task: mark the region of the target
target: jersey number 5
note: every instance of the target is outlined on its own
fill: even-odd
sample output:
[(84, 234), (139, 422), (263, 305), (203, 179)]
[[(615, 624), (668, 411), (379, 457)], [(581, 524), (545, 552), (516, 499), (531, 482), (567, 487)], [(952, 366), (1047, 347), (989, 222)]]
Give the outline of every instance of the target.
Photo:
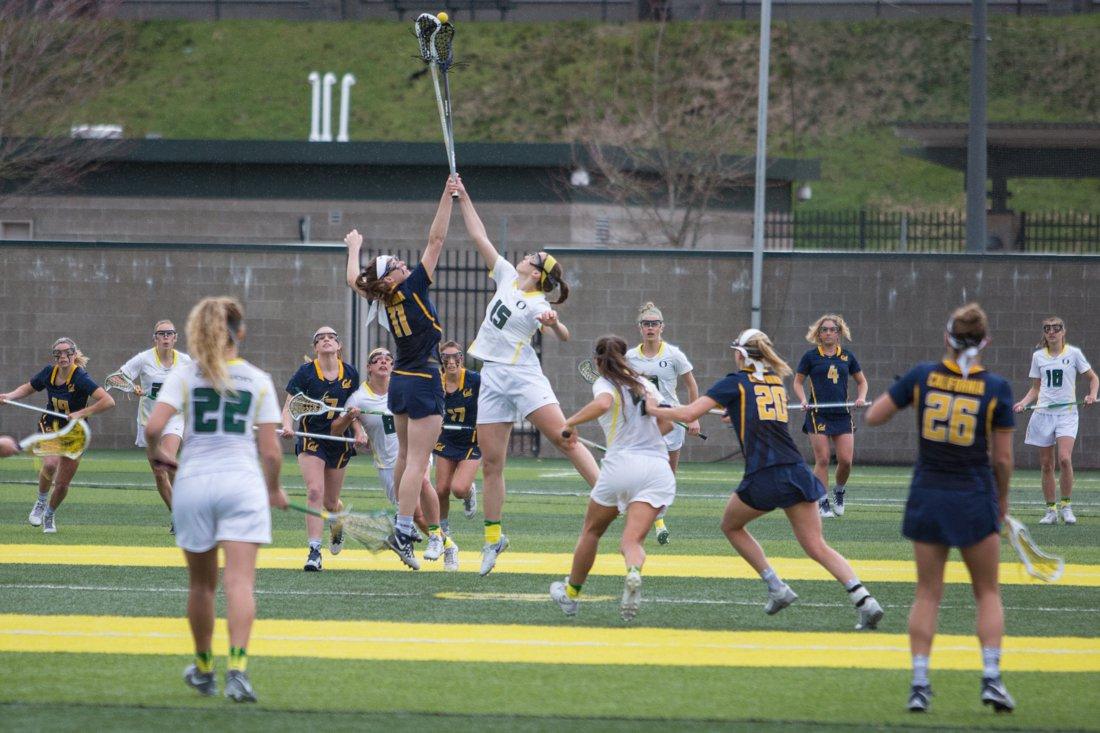
[(788, 422), (788, 413), (785, 390), (781, 385), (755, 385), (754, 390), (757, 402), (757, 409), (760, 420), (771, 421)]
[(960, 446), (971, 446), (975, 441), (977, 418), (980, 408), (980, 401), (972, 397), (954, 396), (940, 392), (933, 391), (926, 394), (922, 425), (922, 437), (926, 440)]
[(511, 314), (510, 309), (505, 306), (503, 302), (499, 301), (492, 307), (489, 317), (491, 323), (498, 328), (502, 330)]

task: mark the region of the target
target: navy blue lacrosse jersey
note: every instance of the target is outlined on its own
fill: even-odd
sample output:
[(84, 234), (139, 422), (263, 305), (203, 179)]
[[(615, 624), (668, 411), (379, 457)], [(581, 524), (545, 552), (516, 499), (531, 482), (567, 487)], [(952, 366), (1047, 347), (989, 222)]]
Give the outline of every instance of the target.
[(739, 439), (745, 462), (745, 475), (748, 476), (760, 470), (774, 466), (804, 462), (788, 431), (787, 395), (781, 377), (767, 372), (761, 379), (747, 371), (729, 374), (709, 389), (705, 394), (725, 408)]
[[(325, 378), (318, 360), (314, 360), (299, 367), (286, 386), (286, 391), (292, 395), (300, 393), (334, 407), (340, 407), (344, 405), (351, 394), (356, 390), (360, 380), (357, 370), (349, 364), (340, 361), (336, 377), (333, 381)], [(329, 434), (332, 422), (338, 413), (330, 411), (318, 415), (302, 417), (300, 431), (324, 434)], [(350, 436), (350, 430), (344, 434)]]
[[(848, 402), (848, 383), (849, 377), (862, 371), (855, 355), (840, 348), (832, 355), (825, 355), (821, 348), (817, 347), (806, 352), (799, 362), (796, 372), (808, 378), (807, 399), (809, 403)], [(816, 411), (826, 417), (847, 415), (849, 412), (848, 408), (833, 408)]]
[(966, 491), (987, 490), (992, 487), (993, 478), (989, 460), (989, 442), (994, 431), (1014, 429), (1013, 398), (1011, 388), (1006, 380), (977, 366), (965, 380), (957, 364), (946, 360), (939, 363), (920, 363), (893, 384), (887, 393), (899, 409), (915, 404), (919, 441), (918, 454), (911, 489), (932, 488)]
[(431, 376), (426, 373), (439, 368), (438, 345), (441, 339), (442, 329), (436, 309), (427, 292), (432, 282), (422, 262), (413, 269), (408, 277), (383, 304), (396, 345), (394, 371), (399, 374), (417, 373), (421, 376)]
[(58, 366), (46, 366), (30, 380), (30, 385), (36, 392), (46, 390), (47, 394), (46, 408), (52, 411), (67, 414), (84, 409), (87, 405), (89, 397), (100, 388), (85, 370), (74, 365), (64, 374)]
[(446, 382), (444, 382), (445, 400), (445, 412), (444, 425), (459, 425), (470, 428), (469, 430), (455, 431), (441, 430), (440, 442), (450, 446), (468, 448), (476, 445), (477, 406), (480, 387), (480, 373), (462, 368), (460, 372), (458, 388), (452, 392), (446, 392)]

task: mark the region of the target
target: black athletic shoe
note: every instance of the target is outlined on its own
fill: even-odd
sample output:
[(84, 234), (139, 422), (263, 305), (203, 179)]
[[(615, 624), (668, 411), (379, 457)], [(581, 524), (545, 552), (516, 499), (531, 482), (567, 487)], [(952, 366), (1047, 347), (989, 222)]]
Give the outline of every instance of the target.
[(401, 561), (410, 568), (414, 570), (420, 570), (419, 562), (414, 553), (413, 545), (414, 541), (412, 537), (403, 533), (396, 529), (386, 540), (386, 545), (396, 553)]
[(303, 569), (308, 572), (318, 572), (322, 571), (322, 556), (319, 548), (317, 549), (310, 547), (308, 558)]
[(1012, 712), (1015, 707), (1015, 701), (1007, 690), (1000, 676), (993, 678), (983, 678), (980, 698), (982, 703), (986, 705), (991, 705), (997, 713), (1006, 712)]
[(927, 712), (930, 708), (930, 699), (933, 693), (930, 685), (912, 685), (908, 701), (907, 708), (910, 712), (922, 713)]

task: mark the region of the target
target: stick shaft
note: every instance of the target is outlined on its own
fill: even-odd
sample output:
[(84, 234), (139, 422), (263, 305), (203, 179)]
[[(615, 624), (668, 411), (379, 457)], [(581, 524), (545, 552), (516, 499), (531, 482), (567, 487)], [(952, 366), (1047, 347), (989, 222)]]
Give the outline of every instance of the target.
[(8, 404), (55, 417), (66, 419), (69, 419), (69, 415), (49, 410), (10, 399), (5, 401), (5, 404)]
[[(337, 442), (354, 443), (355, 439), (342, 436), (337, 436), (307, 432), (293, 431), (292, 434), (297, 437), (314, 438), (314, 439), (327, 440)], [(253, 426), (254, 430), (258, 429), (258, 426)]]
[(1030, 405), (1025, 409), (1031, 410), (1044, 409), (1048, 409), (1081, 405), (1085, 404), (1083, 399), (1079, 401), (1056, 403), (1052, 403), (1044, 405)]
[(810, 403), (805, 409), (800, 405), (790, 405), (789, 410), (818, 410), (820, 409), (853, 408), (857, 406), (854, 402), (837, 402), (833, 403)]

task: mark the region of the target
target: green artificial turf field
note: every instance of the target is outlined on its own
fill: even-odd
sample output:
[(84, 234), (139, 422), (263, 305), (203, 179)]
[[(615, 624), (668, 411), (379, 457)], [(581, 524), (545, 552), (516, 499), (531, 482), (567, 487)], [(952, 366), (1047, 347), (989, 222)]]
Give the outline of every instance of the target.
[[(510, 462), (504, 527), (513, 544), (490, 576), (478, 578), (481, 518), (466, 520), (455, 504), (451, 532), (461, 548), (461, 573), (408, 572), (392, 557), (350, 548), (336, 558), (325, 552), (325, 572), (304, 574), (305, 540), (301, 515), (276, 512), (274, 546), (261, 551), (257, 583), (258, 620), (250, 646), (249, 668), (261, 703), (244, 709), (221, 698), (200, 698), (179, 677), (191, 654), (185, 616), (187, 579), (161, 503), (139, 452), (89, 453), (57, 518), (59, 533), (46, 536), (25, 522), (34, 497), (32, 460), (14, 457), (0, 463), (0, 702), (5, 728), (198, 729), (218, 725), (273, 731), (313, 725), (335, 728), (438, 725), (454, 731), (503, 727), (514, 730), (648, 730), (677, 725), (726, 730), (891, 728), (1100, 729), (1095, 692), (1100, 670), (1100, 567), (1100, 475), (1079, 473), (1076, 492), (1077, 526), (1037, 526), (1042, 510), (1036, 472), (1022, 472), (1014, 482), (1013, 513), (1026, 522), (1040, 545), (1066, 557), (1067, 576), (1055, 586), (1028, 582), (1014, 563), (1003, 568), (1006, 613), (1005, 680), (1019, 704), (1015, 714), (997, 716), (978, 703), (980, 658), (973, 634), (973, 603), (964, 576), (950, 573), (932, 662), (933, 710), (918, 717), (904, 712), (909, 676), (905, 622), (912, 591), (910, 552), (898, 531), (908, 477), (906, 468), (856, 467), (845, 517), (826, 522), (826, 537), (851, 563), (888, 612), (877, 632), (854, 632), (855, 614), (838, 584), (808, 566), (781, 515), (763, 518), (751, 529), (801, 598), (774, 618), (763, 614), (764, 588), (716, 529), (724, 500), (742, 468), (736, 463), (681, 465), (678, 500), (668, 515), (673, 541), (663, 548), (650, 538), (641, 612), (631, 625), (618, 619), (622, 568), (613, 524), (575, 620), (566, 618), (546, 594), (549, 583), (565, 575), (586, 501), (582, 483), (565, 461), (520, 459)], [(345, 500), (361, 510), (385, 505), (370, 465), (360, 460), (349, 470)], [(283, 472), (290, 494), (305, 495), (293, 462)], [(224, 629), (219, 625), (215, 646), (219, 671), (225, 668)]]

